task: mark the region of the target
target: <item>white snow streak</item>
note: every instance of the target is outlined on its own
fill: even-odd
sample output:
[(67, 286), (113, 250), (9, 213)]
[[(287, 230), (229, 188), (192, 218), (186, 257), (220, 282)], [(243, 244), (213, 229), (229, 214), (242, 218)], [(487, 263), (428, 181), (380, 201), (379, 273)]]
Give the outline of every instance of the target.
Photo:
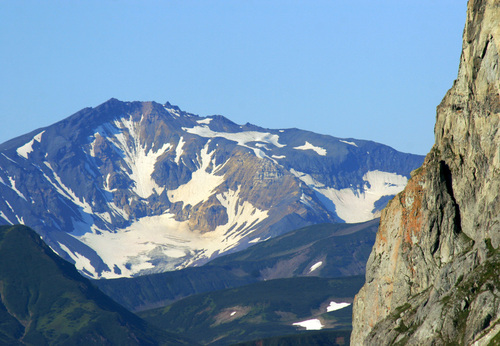
[(1, 217), (6, 221), (11, 224), (13, 224), (3, 212), (3, 211), (0, 210), (0, 217)]
[(342, 303), (337, 303), (333, 301), (332, 300), (327, 308), (327, 312), (330, 312), (342, 309), (352, 304), (349, 303), (341, 302)]
[(312, 320), (307, 320), (300, 322), (293, 323), (293, 325), (303, 327), (307, 330), (321, 330), (324, 326), (319, 319), (310, 319)]
[[(114, 137), (114, 143), (124, 154), (124, 160), (127, 166), (132, 172), (129, 176), (135, 183), (133, 190), (139, 196), (145, 198), (149, 197), (155, 189), (159, 195), (162, 191), (151, 176), (154, 171), (155, 164), (158, 158), (171, 148), (171, 144), (165, 143), (158, 151), (153, 151), (153, 149), (147, 150), (145, 146), (141, 145), (140, 138), (140, 125), (130, 118), (115, 121), (115, 126), (122, 131)], [(124, 135), (127, 131), (129, 136)], [(133, 141), (131, 145), (128, 141)]]
[(10, 183), (12, 191), (13, 190), (22, 198), (26, 201), (27, 201), (26, 197), (16, 188), (16, 182), (12, 177), (8, 176)]
[[(49, 179), (44, 173), (44, 175), (49, 181), (56, 189), (61, 195), (65, 195), (69, 199), (78, 206), (82, 208), (84, 213), (89, 214), (93, 214), (92, 208), (85, 200), (84, 198), (80, 199), (70, 188), (65, 185), (55, 171), (47, 161), (43, 163), (51, 170), (58, 185), (54, 184), (51, 179)], [(84, 215), (81, 216), (85, 219), (87, 217)]]
[(310, 267), (309, 272), (310, 273), (314, 271), (320, 267), (323, 263), (324, 262), (320, 261), (316, 263)]
[(185, 143), (183, 137), (181, 136), (178, 143), (176, 148), (175, 151), (176, 154), (175, 161), (176, 164), (179, 164), (180, 159), (183, 153), (183, 147)]
[(315, 146), (312, 144), (306, 141), (304, 145), (296, 147), (294, 147), (294, 149), (301, 150), (311, 150), (315, 151), (318, 155), (325, 156), (326, 156), (327, 152), (326, 149), (319, 147)]
[(358, 147), (356, 143), (355, 142), (351, 142), (342, 140), (339, 140), (340, 142), (351, 145), (357, 147)]

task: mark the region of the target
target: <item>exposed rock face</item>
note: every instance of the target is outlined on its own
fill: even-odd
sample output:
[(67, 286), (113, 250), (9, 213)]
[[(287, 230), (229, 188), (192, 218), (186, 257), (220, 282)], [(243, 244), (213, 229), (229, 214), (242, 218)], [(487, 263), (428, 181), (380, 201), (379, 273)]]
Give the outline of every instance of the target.
[(500, 42), (500, 0), (469, 0), (458, 78), (438, 107), (435, 131), (436, 142), (421, 168), (414, 172), (405, 190), (395, 197), (383, 212), (377, 238), (367, 265), (366, 283), (357, 296), (354, 304), (352, 345), (386, 345), (399, 343), (413, 345), (471, 344), (477, 341), (479, 345), (488, 343), (493, 338), (500, 339), (500, 325), (500, 146), (499, 120), (500, 116), (500, 75), (499, 64)]

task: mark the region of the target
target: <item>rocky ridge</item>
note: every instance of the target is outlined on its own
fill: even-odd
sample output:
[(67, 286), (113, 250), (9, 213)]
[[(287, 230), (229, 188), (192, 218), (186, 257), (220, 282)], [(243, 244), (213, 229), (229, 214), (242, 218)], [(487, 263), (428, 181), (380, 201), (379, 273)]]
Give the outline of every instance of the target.
[(352, 345), (384, 345), (397, 344), (418, 345), (473, 344), (482, 345), (500, 339), (500, 195), (500, 135), (498, 131), (500, 114), (500, 73), (499, 69), (500, 37), (500, 0), (469, 0), (458, 77), (438, 107), (435, 131), (436, 142), (421, 168), (414, 172), (404, 191), (391, 201), (383, 212), (375, 244), (367, 265), (366, 282), (354, 302)]

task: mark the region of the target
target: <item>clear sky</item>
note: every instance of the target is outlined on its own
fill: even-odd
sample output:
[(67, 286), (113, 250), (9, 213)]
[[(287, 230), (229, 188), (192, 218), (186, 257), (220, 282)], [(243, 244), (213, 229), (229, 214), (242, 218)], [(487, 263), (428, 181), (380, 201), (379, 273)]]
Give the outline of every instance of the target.
[(186, 111), (203, 116), (221, 114), (239, 124), (250, 123), (269, 128), (299, 128), (338, 137), (375, 140), (405, 152), (427, 154), (434, 141), (435, 109), (457, 75), (466, 10), (466, 0), (196, 0), (32, 0), (0, 0), (0, 142), (61, 120), (85, 107), (94, 107), (113, 97), (126, 101), (168, 101)]

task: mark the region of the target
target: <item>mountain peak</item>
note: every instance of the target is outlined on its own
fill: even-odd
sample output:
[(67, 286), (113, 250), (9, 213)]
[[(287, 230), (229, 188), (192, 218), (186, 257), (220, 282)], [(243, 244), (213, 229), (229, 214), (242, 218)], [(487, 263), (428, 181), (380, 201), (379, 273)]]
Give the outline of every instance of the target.
[(245, 248), (256, 242), (311, 224), (336, 221), (359, 222), (376, 218), (388, 199), (403, 188), (411, 171), (421, 164), (422, 157), (401, 153), (380, 144), (371, 144), (377, 149), (363, 150), (363, 141), (346, 142), (333, 137), (300, 130), (271, 130), (252, 125), (240, 126), (222, 116), (200, 117), (183, 111), (168, 103), (164, 105), (154, 102), (126, 102), (112, 99), (94, 108), (87, 108), (39, 132), (21, 138), (0, 155), (0, 223), (23, 223), (33, 227), (58, 254), (75, 263), (80, 272), (95, 278), (110, 278), (173, 270), (202, 264), (222, 254)]

